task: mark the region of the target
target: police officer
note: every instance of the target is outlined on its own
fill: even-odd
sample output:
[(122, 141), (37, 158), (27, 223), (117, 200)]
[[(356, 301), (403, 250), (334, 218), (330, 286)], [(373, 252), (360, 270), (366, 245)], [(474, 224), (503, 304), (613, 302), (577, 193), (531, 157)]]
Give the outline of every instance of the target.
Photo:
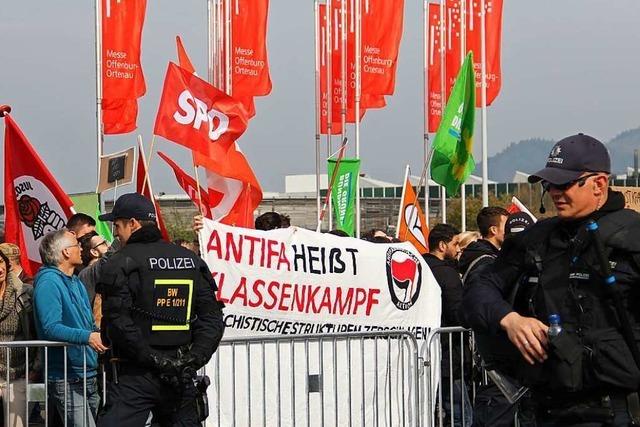
[(112, 212), (99, 216), (100, 220), (113, 221), (116, 235), (123, 246), (108, 262), (99, 281), (99, 288), (103, 296), (103, 334), (111, 347), (111, 354), (106, 364), (110, 373), (105, 406), (97, 421), (100, 426), (143, 426), (152, 411), (155, 424), (194, 426), (199, 425), (198, 404), (193, 379), (196, 370), (205, 365), (216, 349), (223, 334), (222, 305), (215, 300), (215, 284), (204, 262), (189, 250), (162, 240), (156, 221), (154, 205), (148, 199), (136, 193), (122, 195), (115, 203)]
[[(473, 328), (483, 333), (505, 334), (521, 356), (514, 359), (517, 375), (532, 391), (531, 412), (535, 414), (537, 425), (588, 426), (626, 426), (640, 419), (638, 348), (634, 335), (640, 337), (638, 325), (640, 314), (640, 215), (625, 208), (624, 195), (608, 188), (608, 178), (611, 171), (610, 158), (605, 145), (590, 136), (579, 134), (564, 138), (553, 146), (544, 168), (529, 177), (530, 183), (541, 182), (543, 191), (549, 193), (557, 211), (557, 216), (541, 221), (507, 241), (494, 264), (483, 275), (474, 275), (465, 291), (463, 307)], [(562, 331), (549, 330), (549, 316), (558, 314)]]

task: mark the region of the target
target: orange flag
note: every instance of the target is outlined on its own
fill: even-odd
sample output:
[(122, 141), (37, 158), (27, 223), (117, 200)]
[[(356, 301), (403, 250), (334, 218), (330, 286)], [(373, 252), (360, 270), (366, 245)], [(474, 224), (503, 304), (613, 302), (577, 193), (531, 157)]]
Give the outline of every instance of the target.
[(141, 65), (141, 40), (146, 8), (146, 0), (131, 0), (115, 2), (111, 0), (102, 0), (102, 55), (103, 121), (105, 134), (115, 134), (131, 132), (136, 129), (137, 111), (137, 99), (145, 94), (146, 87)]
[(154, 133), (207, 156), (226, 152), (230, 145), (242, 135), (247, 127), (247, 121), (246, 112), (239, 102), (195, 75), (173, 63), (169, 63), (166, 75), (161, 99), (154, 128)]
[(428, 132), (436, 132), (440, 123), (442, 115), (443, 101), (442, 97), (441, 42), (442, 38), (440, 24), (440, 5), (436, 3), (430, 3), (428, 11), (428, 44), (427, 48), (428, 82), (427, 96), (428, 102)]
[[(491, 105), (500, 92), (501, 86), (501, 38), (502, 20), (503, 0), (485, 0), (485, 7), (486, 11), (485, 20), (486, 43), (487, 105)], [(476, 80), (476, 106), (481, 107), (481, 54), (480, 50), (481, 44), (481, 9), (479, 0), (468, 0), (467, 11), (468, 20), (467, 29), (467, 50), (473, 51), (474, 59), (474, 69)]]
[(425, 217), (408, 176), (408, 167), (404, 185), (403, 196), (401, 202), (400, 209), (397, 232), (397, 238), (403, 241), (411, 242), (422, 255), (428, 253), (428, 229), (426, 224)]
[(362, 26), (361, 73), (362, 94), (390, 95), (394, 93), (397, 62), (403, 28), (404, 0), (368, 0), (362, 4)]

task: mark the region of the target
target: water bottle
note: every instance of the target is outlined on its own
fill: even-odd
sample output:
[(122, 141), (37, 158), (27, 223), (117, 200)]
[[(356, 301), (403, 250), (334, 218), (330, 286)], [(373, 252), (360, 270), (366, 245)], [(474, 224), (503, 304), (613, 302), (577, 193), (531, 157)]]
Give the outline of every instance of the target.
[(559, 314), (552, 314), (548, 316), (549, 323), (548, 337), (554, 337), (559, 335), (562, 331), (561, 320)]

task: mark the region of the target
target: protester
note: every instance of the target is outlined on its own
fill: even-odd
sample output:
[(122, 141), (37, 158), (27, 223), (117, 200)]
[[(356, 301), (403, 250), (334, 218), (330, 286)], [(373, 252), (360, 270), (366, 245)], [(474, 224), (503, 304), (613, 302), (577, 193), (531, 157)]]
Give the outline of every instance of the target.
[(361, 234), (361, 239), (364, 240), (375, 243), (391, 243), (391, 237), (387, 235), (385, 231), (381, 230), (382, 229), (373, 228)]
[(106, 258), (110, 252), (110, 245), (106, 240), (96, 232), (92, 231), (83, 236), (80, 241), (82, 251), (81, 255), (84, 268), (80, 272), (78, 276), (82, 283), (85, 285), (96, 324), (99, 328), (102, 315), (101, 311), (101, 299), (100, 295), (96, 293), (96, 285), (102, 272), (105, 262), (100, 262), (101, 258)]
[(86, 214), (82, 213), (76, 213), (69, 218), (66, 226), (68, 230), (75, 234), (78, 239), (82, 238), (86, 234), (90, 232), (95, 231), (96, 225), (96, 221), (90, 216)]
[(461, 253), (472, 243), (482, 238), (481, 232), (476, 231), (466, 231), (459, 234), (459, 244)]
[(26, 273), (21, 264), (20, 259), (21, 254), (20, 249), (17, 245), (10, 243), (2, 243), (0, 246), (0, 250), (9, 260), (10, 264), (11, 274), (15, 275), (22, 283), (29, 284), (33, 284), (33, 278)]
[(276, 212), (267, 212), (255, 218), (255, 223), (254, 225), (256, 230), (260, 230), (267, 231), (269, 230), (283, 228), (282, 223), (282, 215)]
[[(24, 285), (17, 276), (11, 273), (11, 264), (4, 251), (0, 251), (0, 342), (24, 341), (34, 339), (34, 331), (32, 305), (32, 286)], [(0, 353), (0, 396), (3, 400), (2, 405), (8, 400), (8, 425), (17, 427), (26, 426), (26, 398), (27, 394), (25, 376), (27, 375), (26, 368), (26, 348), (14, 347), (8, 351), (10, 360), (9, 371), (7, 376), (7, 352), (3, 349)], [(29, 355), (30, 368), (31, 372), (29, 376), (31, 381), (35, 380), (37, 367), (33, 365), (37, 357), (33, 349)], [(5, 382), (9, 379), (9, 385)]]
[[(441, 327), (460, 326), (459, 308), (462, 301), (462, 283), (456, 267), (456, 261), (459, 251), (459, 231), (453, 226), (446, 224), (437, 224), (430, 230), (428, 238), (429, 252), (423, 256), (441, 290), (442, 300), (442, 312)], [(442, 348), (442, 374), (443, 400), (443, 406), (447, 419), (451, 419), (451, 406), (455, 407), (453, 421), (456, 426), (470, 425), (472, 418), (472, 409), (465, 383), (462, 377), (460, 355), (462, 351), (459, 339), (455, 339), (452, 346), (452, 353), (449, 352), (449, 341), (452, 336), (447, 336), (441, 340)], [(453, 382), (453, 406), (449, 397), (450, 382)], [(463, 403), (465, 408), (464, 421), (460, 409)], [(449, 369), (449, 361), (451, 355), (453, 370)], [(462, 394), (463, 402), (459, 401)], [(470, 357), (464, 357), (468, 361)]]
[[(606, 148), (600, 141), (579, 133), (559, 141), (551, 150), (545, 168), (530, 176), (529, 182), (541, 182), (544, 191), (548, 192), (557, 210), (557, 217), (539, 221), (528, 229), (505, 241), (505, 245), (495, 262), (480, 275), (472, 275), (463, 303), (474, 330), (493, 335), (503, 329), (521, 356), (516, 372), (523, 383), (531, 389), (532, 401), (529, 411), (535, 414), (537, 425), (590, 426), (627, 426), (639, 419), (638, 391), (640, 384), (638, 348), (635, 338), (626, 331), (638, 329), (638, 284), (640, 280), (640, 214), (626, 209), (623, 195), (607, 187), (612, 165)], [(546, 324), (552, 320), (553, 330)]]
[(223, 335), (222, 306), (214, 297), (216, 286), (206, 264), (192, 252), (162, 240), (156, 221), (155, 209), (151, 201), (138, 193), (128, 193), (116, 200), (112, 212), (100, 216), (100, 221), (114, 221), (116, 235), (123, 246), (109, 261), (104, 269), (106, 273), (100, 279), (100, 288), (103, 298), (103, 334), (110, 339), (111, 348), (106, 404), (97, 423), (102, 426), (144, 425), (151, 410), (154, 419), (165, 425), (199, 426), (203, 415), (197, 409), (198, 392), (194, 385), (195, 372), (206, 364), (216, 349)]
[(341, 237), (350, 237), (349, 234), (342, 230), (336, 229), (334, 229), (329, 231), (326, 233)]
[[(74, 273), (74, 269), (82, 264), (81, 249), (75, 235), (65, 228), (49, 233), (42, 238), (39, 249), (43, 266), (37, 273), (34, 283), (35, 324), (38, 338), (44, 340), (59, 341), (75, 344), (66, 349), (66, 360), (62, 348), (56, 347), (48, 349), (48, 389), (49, 397), (62, 418), (66, 417), (69, 426), (83, 426), (86, 417), (88, 427), (94, 425), (99, 401), (97, 386), (97, 352), (101, 353), (106, 350), (93, 319), (86, 288)], [(85, 401), (88, 405), (88, 411), (85, 411)], [(86, 380), (86, 389), (83, 390), (83, 384)], [(65, 415), (65, 393), (67, 398)]]
[(281, 223), (280, 228), (287, 228), (291, 226), (290, 220), (290, 216), (285, 214), (280, 214), (280, 221)]
[(526, 229), (535, 223), (535, 221), (528, 213), (524, 212), (517, 212), (509, 216), (505, 225), (505, 238), (510, 237)]

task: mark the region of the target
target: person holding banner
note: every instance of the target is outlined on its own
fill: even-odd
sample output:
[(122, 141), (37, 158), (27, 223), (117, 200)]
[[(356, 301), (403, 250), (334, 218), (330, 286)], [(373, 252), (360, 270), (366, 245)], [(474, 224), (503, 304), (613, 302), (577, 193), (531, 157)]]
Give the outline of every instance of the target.
[(470, 284), (465, 290), (463, 309), (474, 330), (481, 333), (496, 334), (502, 329), (519, 353), (516, 369), (518, 379), (533, 392), (530, 412), (535, 414), (537, 426), (627, 426), (640, 424), (640, 353), (637, 339), (640, 328), (640, 239), (640, 214), (625, 208), (624, 195), (609, 188), (610, 156), (604, 144), (589, 135), (577, 134), (561, 140), (555, 144), (548, 156), (545, 168), (528, 177), (531, 183), (541, 182), (544, 193), (549, 193), (557, 211), (556, 217), (539, 221), (527, 229), (506, 240), (495, 262), (480, 274), (470, 276)]
[(111, 345), (108, 370), (110, 380), (107, 389), (106, 405), (98, 418), (99, 426), (143, 426), (150, 412), (161, 425), (198, 426), (206, 418), (202, 396), (195, 386), (195, 374), (211, 357), (223, 335), (222, 306), (215, 298), (216, 286), (206, 264), (190, 250), (162, 240), (156, 221), (155, 207), (151, 201), (138, 193), (128, 193), (117, 199), (111, 212), (100, 216), (100, 221), (114, 221), (116, 235), (123, 247), (107, 262), (97, 284), (103, 298), (103, 336)]

